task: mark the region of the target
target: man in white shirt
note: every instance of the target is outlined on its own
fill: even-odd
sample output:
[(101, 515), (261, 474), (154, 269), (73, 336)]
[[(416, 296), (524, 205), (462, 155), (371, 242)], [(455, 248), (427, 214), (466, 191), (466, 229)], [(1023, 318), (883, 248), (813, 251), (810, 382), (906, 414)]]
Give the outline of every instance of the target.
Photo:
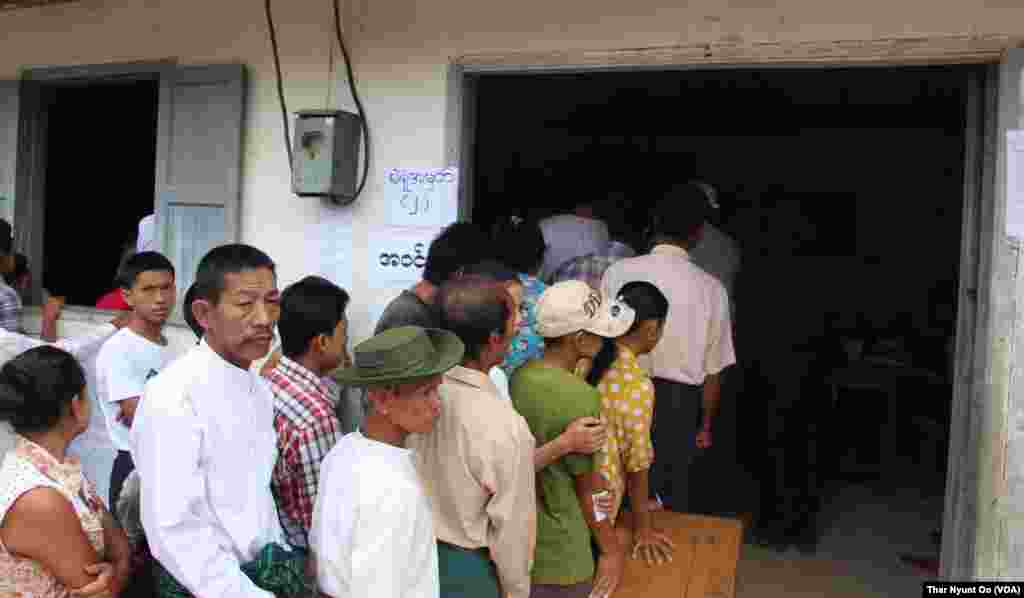
[(534, 461), (535, 440), (524, 418), (516, 411), (510, 399), (503, 398), (486, 373), (503, 360), (509, 344), (516, 333), (518, 316), (513, 299), (502, 286), (482, 280), (467, 279), (449, 283), (441, 288), (438, 303), (443, 328), (456, 334), (467, 349), (462, 363), (446, 373), (440, 391), (444, 409), (432, 432), (412, 435), (407, 446), (414, 451), (417, 470), (432, 502), (438, 541), (440, 582), (442, 596), (471, 596), (475, 598), (528, 598), (531, 586), (530, 574), (536, 540), (536, 496)]
[(574, 214), (560, 214), (543, 219), (539, 223), (547, 247), (541, 271), (541, 278), (548, 282), (562, 264), (574, 258), (603, 252), (609, 247), (610, 235), (607, 224), (595, 216), (593, 205), (588, 204), (579, 204), (574, 209)]
[(97, 397), (105, 418), (107, 428), (112, 444), (119, 450), (111, 474), (109, 505), (117, 505), (122, 485), (134, 468), (131, 452), (130, 429), (146, 382), (160, 372), (172, 357), (163, 330), (175, 302), (175, 272), (170, 260), (158, 253), (149, 251), (135, 254), (124, 263), (118, 275), (125, 301), (132, 308), (129, 324), (103, 345), (97, 358)]
[(270, 598), (276, 594), (291, 595), (252, 581), (246, 573), (266, 562), (268, 549), (273, 559), (293, 570), (297, 559), (288, 551), (271, 490), (271, 479), (276, 460), (276, 436), (273, 425), (273, 395), (263, 378), (249, 367), (269, 351), (280, 309), (274, 262), (264, 252), (246, 245), (225, 245), (211, 250), (201, 261), (197, 270), (195, 299), (191, 307), (205, 334), (199, 346), (171, 364), (147, 384), (131, 432), (133, 455), (141, 484), (142, 522), (152, 555), (156, 559), (157, 597), (189, 595), (224, 598)]
[(405, 447), (408, 435), (430, 433), (441, 411), (438, 389), (444, 374), (463, 359), (464, 345), (454, 334), (442, 330), (407, 326), (392, 328), (356, 346), (353, 366), (335, 374), (342, 384), (367, 387), (370, 407), (362, 430), (344, 436), (328, 454), (322, 464), (310, 539), (320, 592), (332, 598), (439, 598), (438, 554), (431, 504), (418, 476), (411, 451)]
[[(620, 261), (612, 265), (603, 276), (602, 290), (613, 298), (625, 284), (635, 281), (651, 282), (666, 295), (670, 304), (663, 337), (650, 355), (648, 368), (654, 380), (656, 396), (652, 436), (656, 457), (650, 472), (652, 489), (672, 511), (687, 512), (688, 468), (696, 449), (706, 449), (712, 445), (712, 426), (720, 396), (720, 373), (735, 362), (728, 295), (722, 283), (693, 263), (688, 252), (700, 242), (708, 206), (705, 194), (696, 186), (689, 184), (672, 189), (654, 208), (652, 222), (653, 248), (650, 254)], [(702, 415), (700, 428), (695, 428), (699, 411)]]

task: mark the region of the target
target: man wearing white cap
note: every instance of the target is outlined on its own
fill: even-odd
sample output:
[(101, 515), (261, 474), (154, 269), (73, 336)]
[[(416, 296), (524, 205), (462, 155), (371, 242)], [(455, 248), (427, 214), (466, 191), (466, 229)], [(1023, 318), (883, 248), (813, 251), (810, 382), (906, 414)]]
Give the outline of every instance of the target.
[(703, 233), (700, 242), (689, 251), (692, 262), (719, 280), (724, 286), (731, 301), (732, 315), (735, 316), (735, 298), (734, 291), (736, 277), (740, 268), (741, 256), (739, 247), (735, 240), (716, 226), (720, 209), (717, 190), (707, 183), (697, 181), (692, 183), (705, 193), (710, 209), (703, 228)]
[[(511, 381), (511, 393), (514, 406), (525, 419), (539, 445), (556, 438), (574, 419), (587, 416), (598, 417), (601, 411), (601, 394), (582, 379), (588, 364), (599, 352), (605, 339), (615, 338), (627, 332), (635, 319), (634, 311), (623, 303), (607, 300), (582, 281), (567, 281), (550, 286), (539, 299), (537, 307), (537, 330), (545, 339), (545, 354), (516, 370)], [(606, 488), (592, 456), (569, 454), (539, 472), (537, 478), (539, 496), (537, 536), (530, 598), (605, 598), (613, 594), (621, 578), (624, 559), (624, 552), (608, 519), (598, 520), (594, 507), (594, 493)], [(591, 548), (591, 536), (597, 539), (601, 554), (596, 569)]]

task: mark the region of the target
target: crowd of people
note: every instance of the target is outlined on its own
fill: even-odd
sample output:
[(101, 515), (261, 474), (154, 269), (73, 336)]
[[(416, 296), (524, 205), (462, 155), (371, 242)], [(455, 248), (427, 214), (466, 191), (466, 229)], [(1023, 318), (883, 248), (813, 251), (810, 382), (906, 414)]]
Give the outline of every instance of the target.
[[(672, 189), (652, 210), (648, 253), (627, 248), (587, 207), (540, 222), (511, 218), (489, 234), (470, 222), (449, 225), (430, 245), (421, 281), (389, 303), (371, 337), (349, 351), (348, 306), (354, 292), (310, 275), (280, 291), (273, 259), (255, 247), (239, 244), (216, 247), (202, 259), (182, 304), (198, 343), (183, 354), (173, 355), (164, 329), (177, 302), (174, 264), (145, 246), (122, 262), (116, 281), (125, 314), (86, 339), (24, 337), (17, 314), (0, 331), (0, 420), (12, 426), (14, 442), (0, 464), (0, 596), (300, 597), (609, 598), (617, 590), (627, 559), (646, 561), (654, 575), (674, 557), (673, 540), (654, 523), (658, 509), (686, 511), (687, 463), (697, 449), (710, 446), (722, 371), (734, 362), (728, 296), (722, 282), (693, 263), (687, 253), (700, 242), (710, 211), (706, 189), (692, 184)], [(116, 452), (108, 496), (101, 496), (68, 449), (91, 422), (83, 358), (96, 354), (95, 395)], [(363, 389), (365, 415), (347, 435), (339, 402), (345, 388)], [(6, 260), (10, 288), (19, 283), (15, 260)], [(60, 304), (43, 316), (51, 333)]]

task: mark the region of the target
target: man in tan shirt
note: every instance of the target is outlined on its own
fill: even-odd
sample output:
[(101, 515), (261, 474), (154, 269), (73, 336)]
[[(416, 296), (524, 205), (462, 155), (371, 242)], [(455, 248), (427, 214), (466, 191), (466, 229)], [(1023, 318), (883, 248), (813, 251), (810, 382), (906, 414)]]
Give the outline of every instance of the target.
[(462, 279), (443, 286), (437, 301), (443, 328), (455, 333), (467, 347), (463, 363), (446, 373), (440, 391), (443, 412), (430, 433), (410, 436), (406, 445), (414, 451), (417, 470), (432, 502), (439, 555), (441, 597), (492, 598), (527, 598), (530, 593), (530, 574), (536, 534), (535, 441), (526, 423), (508, 400), (502, 398), (486, 372), (501, 362), (516, 330), (517, 314), (513, 300), (502, 286), (478, 279)]

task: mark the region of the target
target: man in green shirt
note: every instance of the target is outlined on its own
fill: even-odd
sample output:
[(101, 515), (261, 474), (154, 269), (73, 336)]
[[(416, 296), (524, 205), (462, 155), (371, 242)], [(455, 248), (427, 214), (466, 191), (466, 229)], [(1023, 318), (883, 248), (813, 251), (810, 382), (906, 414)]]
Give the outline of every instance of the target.
[[(514, 405), (527, 422), (539, 445), (558, 437), (574, 419), (587, 416), (598, 417), (601, 411), (601, 395), (577, 374), (580, 365), (596, 356), (602, 345), (602, 338), (615, 338), (627, 332), (634, 320), (633, 310), (623, 304), (606, 300), (583, 282), (567, 281), (549, 287), (541, 297), (537, 307), (537, 331), (545, 337), (546, 349), (543, 357), (528, 363), (514, 373), (510, 388)], [(606, 598), (614, 592), (622, 575), (624, 552), (608, 519), (595, 517), (593, 493), (605, 487), (592, 456), (568, 454), (538, 473), (538, 534), (532, 574), (531, 598)], [(601, 553), (596, 569), (591, 548), (591, 534), (597, 539)]]

